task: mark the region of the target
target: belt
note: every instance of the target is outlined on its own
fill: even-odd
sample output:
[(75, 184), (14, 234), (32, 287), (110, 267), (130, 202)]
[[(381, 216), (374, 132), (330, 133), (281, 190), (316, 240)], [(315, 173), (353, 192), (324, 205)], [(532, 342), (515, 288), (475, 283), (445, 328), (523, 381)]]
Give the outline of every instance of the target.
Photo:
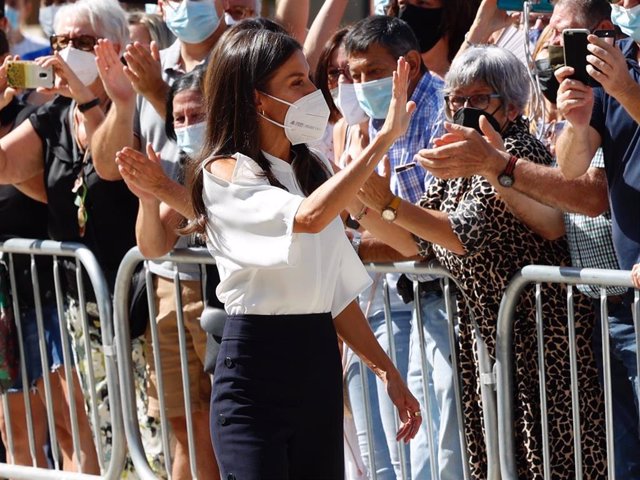
[(440, 279), (437, 279), (428, 281), (419, 282), (419, 292), (422, 294), (426, 294), (432, 292), (438, 292), (442, 293), (442, 288)]

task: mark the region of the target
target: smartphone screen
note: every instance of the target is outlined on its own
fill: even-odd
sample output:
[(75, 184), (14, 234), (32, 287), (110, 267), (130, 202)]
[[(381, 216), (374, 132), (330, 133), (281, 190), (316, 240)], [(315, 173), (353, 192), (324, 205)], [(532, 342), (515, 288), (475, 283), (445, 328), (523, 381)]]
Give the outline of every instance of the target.
[(586, 68), (588, 63), (586, 59), (590, 52), (587, 49), (589, 31), (585, 29), (565, 29), (563, 33), (565, 65), (572, 67), (574, 69), (574, 73), (570, 78), (578, 80), (587, 85), (592, 85), (592, 78), (587, 72)]

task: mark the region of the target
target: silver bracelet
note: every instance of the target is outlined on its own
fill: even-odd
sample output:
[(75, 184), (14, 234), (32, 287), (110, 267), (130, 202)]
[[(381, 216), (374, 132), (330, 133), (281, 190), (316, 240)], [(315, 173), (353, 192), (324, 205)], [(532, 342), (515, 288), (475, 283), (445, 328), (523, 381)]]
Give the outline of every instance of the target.
[(357, 255), (358, 254), (362, 239), (360, 234), (356, 232), (351, 240), (351, 244), (354, 249)]

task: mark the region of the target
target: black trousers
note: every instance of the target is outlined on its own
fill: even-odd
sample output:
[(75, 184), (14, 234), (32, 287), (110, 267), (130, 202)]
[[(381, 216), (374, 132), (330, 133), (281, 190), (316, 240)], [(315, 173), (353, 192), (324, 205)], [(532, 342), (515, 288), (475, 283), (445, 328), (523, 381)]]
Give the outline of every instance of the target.
[(231, 316), (227, 319), (220, 351), (217, 360), (211, 402), (211, 435), (223, 480), (310, 479), (343, 480), (344, 475), (342, 372), (336, 334), (330, 313), (322, 314), (274, 316), (253, 315)]

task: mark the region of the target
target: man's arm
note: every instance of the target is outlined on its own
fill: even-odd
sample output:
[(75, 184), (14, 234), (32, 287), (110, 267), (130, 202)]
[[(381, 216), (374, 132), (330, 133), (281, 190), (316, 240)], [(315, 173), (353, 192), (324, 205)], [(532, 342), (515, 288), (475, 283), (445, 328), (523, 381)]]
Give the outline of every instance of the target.
[(573, 68), (564, 66), (555, 72), (556, 77), (561, 84), (558, 90), (557, 105), (559, 113), (566, 119), (567, 123), (556, 144), (557, 161), (564, 176), (569, 179), (573, 179), (582, 175), (586, 172), (597, 149), (602, 144), (600, 135), (590, 124), (593, 111), (594, 99), (593, 90), (579, 81), (568, 78), (574, 73)]

